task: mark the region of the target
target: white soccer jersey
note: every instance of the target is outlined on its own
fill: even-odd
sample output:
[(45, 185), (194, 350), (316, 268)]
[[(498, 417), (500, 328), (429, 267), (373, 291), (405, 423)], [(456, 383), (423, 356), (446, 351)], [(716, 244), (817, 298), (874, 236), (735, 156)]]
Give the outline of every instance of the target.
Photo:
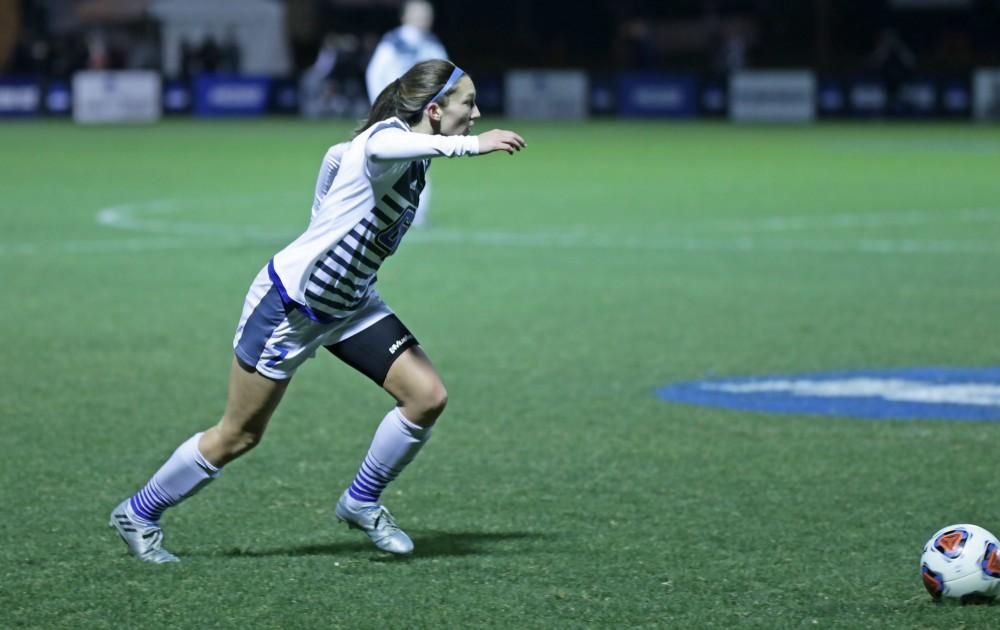
[(343, 142), (329, 148), (324, 157), (317, 180), (312, 208), (312, 215), (314, 218), (319, 211), (323, 200), (328, 192), (339, 169), (344, 154), (351, 142)]
[(270, 275), (286, 303), (299, 308), (311, 318), (321, 322), (344, 317), (364, 302), (376, 278), (377, 271), (386, 258), (394, 252), (413, 219), (430, 158), (479, 154), (479, 142), (476, 136), (443, 136), (411, 132), (407, 124), (396, 117), (372, 125), (350, 142), (334, 146), (326, 153), (318, 178), (312, 216), (306, 232), (274, 256), (269, 266)]
[(373, 102), (382, 90), (393, 81), (403, 75), (416, 63), (433, 59), (447, 59), (446, 50), (436, 36), (431, 33), (422, 31), (410, 25), (403, 25), (386, 33), (382, 38), (373, 53), (366, 70), (366, 84), (370, 101)]

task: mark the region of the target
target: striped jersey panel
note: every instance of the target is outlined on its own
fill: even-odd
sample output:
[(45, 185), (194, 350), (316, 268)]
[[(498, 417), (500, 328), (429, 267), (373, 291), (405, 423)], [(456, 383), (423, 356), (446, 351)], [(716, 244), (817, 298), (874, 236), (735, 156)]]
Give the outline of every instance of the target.
[(376, 278), (377, 271), (386, 258), (392, 254), (413, 216), (412, 202), (417, 201), (424, 182), (424, 163), (417, 163), (421, 167), (409, 169), (392, 189), (398, 192), (409, 190), (411, 181), (415, 183), (415, 199), (394, 199), (388, 191), (377, 203), (342, 239), (331, 247), (314, 265), (305, 289), (305, 297), (311, 307), (321, 315), (332, 318), (358, 307), (363, 302)]

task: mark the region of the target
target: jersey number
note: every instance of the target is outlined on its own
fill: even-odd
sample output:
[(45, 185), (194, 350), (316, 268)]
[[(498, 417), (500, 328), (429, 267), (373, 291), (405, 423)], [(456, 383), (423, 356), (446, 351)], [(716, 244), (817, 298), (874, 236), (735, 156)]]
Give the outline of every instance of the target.
[(375, 239), (375, 243), (384, 250), (386, 256), (392, 255), (398, 247), (401, 240), (412, 223), (415, 216), (415, 211), (411, 206), (401, 214), (397, 220), (378, 233)]
[(406, 172), (395, 184), (392, 189), (403, 199), (409, 202), (409, 206), (404, 210), (387, 195), (383, 196), (383, 202), (388, 206), (400, 212), (399, 218), (380, 232), (375, 238), (375, 244), (384, 250), (386, 256), (392, 255), (398, 247), (401, 240), (412, 223), (415, 216), (415, 208), (419, 203), (420, 195), (425, 185), (426, 165), (424, 161), (414, 161)]

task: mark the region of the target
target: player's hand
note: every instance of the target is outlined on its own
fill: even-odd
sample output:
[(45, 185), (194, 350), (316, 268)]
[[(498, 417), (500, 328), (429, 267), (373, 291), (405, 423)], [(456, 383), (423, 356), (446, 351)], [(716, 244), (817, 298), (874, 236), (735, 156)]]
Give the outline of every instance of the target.
[(479, 152), (481, 155), (497, 151), (506, 151), (509, 155), (526, 147), (524, 139), (515, 132), (501, 129), (494, 129), (478, 135), (480, 146)]

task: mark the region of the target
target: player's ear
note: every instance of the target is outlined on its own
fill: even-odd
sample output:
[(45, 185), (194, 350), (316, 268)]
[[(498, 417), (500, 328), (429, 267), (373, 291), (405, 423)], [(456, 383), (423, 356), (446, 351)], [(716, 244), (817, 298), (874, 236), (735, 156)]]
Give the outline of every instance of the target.
[(440, 122), (442, 115), (442, 110), (439, 104), (433, 101), (430, 105), (428, 105), (425, 111), (429, 119), (436, 122)]

